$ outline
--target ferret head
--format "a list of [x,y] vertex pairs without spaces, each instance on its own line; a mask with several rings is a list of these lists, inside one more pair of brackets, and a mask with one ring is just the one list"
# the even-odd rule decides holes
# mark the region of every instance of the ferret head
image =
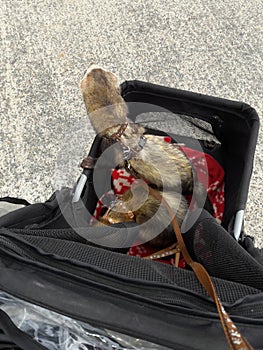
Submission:
[[111,127],[117,124],[121,124],[126,121],[127,113],[127,106],[121,95],[120,90],[119,81],[116,75],[92,63],[88,68],[80,84],[80,86],[83,96],[84,102],[92,124],[97,132],[100,132],[107,128]]

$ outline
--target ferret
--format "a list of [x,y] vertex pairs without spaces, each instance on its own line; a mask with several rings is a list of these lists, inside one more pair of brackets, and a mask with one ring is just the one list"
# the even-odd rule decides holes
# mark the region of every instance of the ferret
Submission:
[[[136,178],[142,180],[162,193],[174,211],[180,226],[188,210],[187,200],[180,193],[193,193],[194,183],[193,169],[189,160],[176,144],[165,143],[162,138],[152,135],[145,135],[145,127],[132,123],[128,118],[128,107],[121,94],[119,81],[116,75],[92,63],[88,68],[80,84],[81,90],[88,115],[95,132],[107,139],[119,142],[122,146],[123,154],[118,154],[120,167],[123,167]],[[154,246],[164,247],[174,242],[175,238],[171,225],[168,223],[166,228],[163,224],[169,222],[167,211],[153,195],[148,195],[140,207],[134,210],[134,206],[139,202],[139,191],[129,191],[122,196],[118,198],[114,206],[107,212],[107,216],[101,218],[101,224],[109,224],[114,221],[119,222],[127,217],[120,212],[120,207],[126,203],[126,212],[133,212],[133,219],[142,226],[140,237]],[[154,227],[161,230],[159,235],[152,237],[152,231]],[[204,189],[200,186],[198,190],[202,197]],[[149,225],[142,225],[148,221]],[[157,211],[160,206],[161,210]]]
[[[161,248],[171,246],[175,241],[175,235],[171,223],[171,219],[165,206],[156,197],[149,193],[144,186],[135,183],[132,188],[126,191],[123,195],[119,195],[116,200],[112,204],[108,210],[100,219],[96,226],[113,224],[121,222],[134,221],[140,226],[139,236],[136,243],[141,244],[148,242],[152,247]],[[161,194],[174,211],[179,227],[182,223],[188,210],[188,205],[186,200],[180,193],[169,191]]]

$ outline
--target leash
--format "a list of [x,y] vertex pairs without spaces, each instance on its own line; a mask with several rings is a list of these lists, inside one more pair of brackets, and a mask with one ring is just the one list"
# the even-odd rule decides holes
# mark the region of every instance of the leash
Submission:
[[[193,261],[186,247],[178,224],[174,214],[170,206],[163,196],[157,191],[149,187],[149,193],[165,205],[170,217],[177,240],[177,249],[182,253],[187,264],[191,267],[199,281],[205,289],[209,295],[214,301],[216,305],[221,322],[222,327],[229,346],[229,350],[253,350],[253,349],[246,339],[240,334],[237,328],[225,310],[217,294],[213,283],[208,273],[204,267],[200,263]],[[154,254],[160,255],[161,250],[160,252]]]
[[177,267],[179,266],[179,262],[181,253],[179,246],[178,248],[178,243],[174,243],[174,244],[170,246],[167,248],[163,249],[148,256],[144,257],[144,259],[151,260],[156,260],[169,257],[174,255],[175,257],[174,263],[173,265]]
[[[229,346],[229,350],[254,350],[248,342],[241,334],[227,313],[218,296],[213,283],[209,275],[204,266],[192,259],[186,247],[178,224],[174,214],[170,206],[163,196],[159,192],[148,186],[149,193],[164,204],[169,214],[177,241],[176,245],[167,248],[153,254],[144,258],[149,259],[156,259],[173,254],[175,254],[176,260],[174,265],[178,265],[180,254],[181,252],[186,262],[192,269],[201,284],[215,303],[217,308],[223,330]],[[143,135],[140,139],[135,151],[129,148],[125,149],[126,146],[121,143],[123,147],[124,160],[129,160],[133,152],[137,153],[144,147],[146,140]],[[81,166],[85,169],[90,169],[94,168],[97,159],[89,156],[83,160]],[[115,141],[120,141],[121,136],[127,128],[127,123],[121,125],[118,131],[112,135]],[[133,220],[133,216],[129,212],[128,215],[129,221]]]

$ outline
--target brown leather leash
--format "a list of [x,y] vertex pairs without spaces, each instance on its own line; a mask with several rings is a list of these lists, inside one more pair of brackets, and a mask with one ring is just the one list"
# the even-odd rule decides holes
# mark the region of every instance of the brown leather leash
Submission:
[[177,240],[177,246],[183,255],[185,260],[187,264],[191,267],[199,281],[205,289],[209,295],[214,301],[216,305],[221,322],[223,330],[229,346],[230,350],[253,350],[252,346],[248,342],[239,332],[237,328],[225,310],[217,294],[213,283],[208,273],[204,267],[200,263],[193,261],[186,247],[178,224],[174,214],[171,208],[163,196],[157,191],[149,187],[149,193],[152,195],[165,205],[170,217]]
[[144,259],[151,260],[156,260],[169,257],[171,256],[175,256],[174,266],[178,267],[181,253],[180,248],[179,248],[177,243],[172,244],[174,245],[169,246],[169,247],[156,252],[150,255],[144,257]]
[[[252,346],[248,342],[240,333],[235,325],[225,310],[217,294],[213,283],[207,271],[200,263],[193,261],[186,247],[178,224],[174,214],[170,206],[163,196],[159,192],[148,186],[149,192],[152,195],[157,199],[164,204],[169,214],[177,240],[177,242],[175,246],[165,249],[145,258],[148,259],[156,259],[166,256],[166,253],[170,253],[175,254],[176,260],[174,265],[178,266],[180,254],[181,252],[187,264],[191,267],[202,286],[203,286],[209,295],[214,301],[216,305],[221,322],[222,327],[229,346],[229,350],[253,350]],[[96,160],[91,157],[87,157],[82,163],[82,168],[93,168]],[[126,129],[126,124],[124,124],[116,134],[116,137]],[[129,220],[131,218],[128,212]]]

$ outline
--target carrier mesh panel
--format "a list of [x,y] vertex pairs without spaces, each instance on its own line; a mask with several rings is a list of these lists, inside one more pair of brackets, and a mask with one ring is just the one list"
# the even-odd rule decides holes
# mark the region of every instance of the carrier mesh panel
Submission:
[[219,143],[218,139],[214,135],[212,128],[210,124],[202,120],[188,116],[184,115],[175,114],[171,112],[149,112],[147,113],[143,113],[136,117],[136,123],[139,123],[144,126],[147,127],[178,135],[184,136],[191,137],[195,139],[202,139],[212,141]]
[[[70,240],[70,236],[74,238],[74,233],[70,230],[50,230],[46,231],[13,230],[21,237],[33,245],[40,248],[46,252],[55,254],[68,259],[84,263],[114,274],[115,276],[124,277],[141,281],[145,281],[168,284],[169,285],[177,285],[205,296],[207,296],[206,292],[200,284],[193,272],[157,262],[149,261],[139,258],[113,252],[78,242]],[[250,294],[257,294],[261,292],[257,289],[244,285],[228,281],[225,281],[218,278],[213,278],[214,283],[220,298],[224,302],[232,303],[237,300]],[[47,235],[45,238],[45,232]]]
[[[96,227],[88,226],[84,228],[77,228],[76,232],[72,229],[51,229],[39,230],[35,231],[36,235],[39,236],[52,238],[56,238],[76,241],[86,243],[88,240],[90,244],[95,245],[103,246],[115,251],[123,250],[123,248],[126,252],[136,239],[138,234],[138,227],[135,225],[126,225],[121,223],[114,226],[106,226]],[[28,229],[13,229],[13,231],[18,233],[22,231],[23,235],[32,235],[32,230]]]
[[184,239],[192,258],[204,265],[211,276],[219,277],[226,280],[238,282],[258,289],[263,290],[263,266],[258,262],[244,249],[239,245],[235,239],[216,222],[212,216],[205,211],[202,211],[200,216],[191,229],[184,235]]

